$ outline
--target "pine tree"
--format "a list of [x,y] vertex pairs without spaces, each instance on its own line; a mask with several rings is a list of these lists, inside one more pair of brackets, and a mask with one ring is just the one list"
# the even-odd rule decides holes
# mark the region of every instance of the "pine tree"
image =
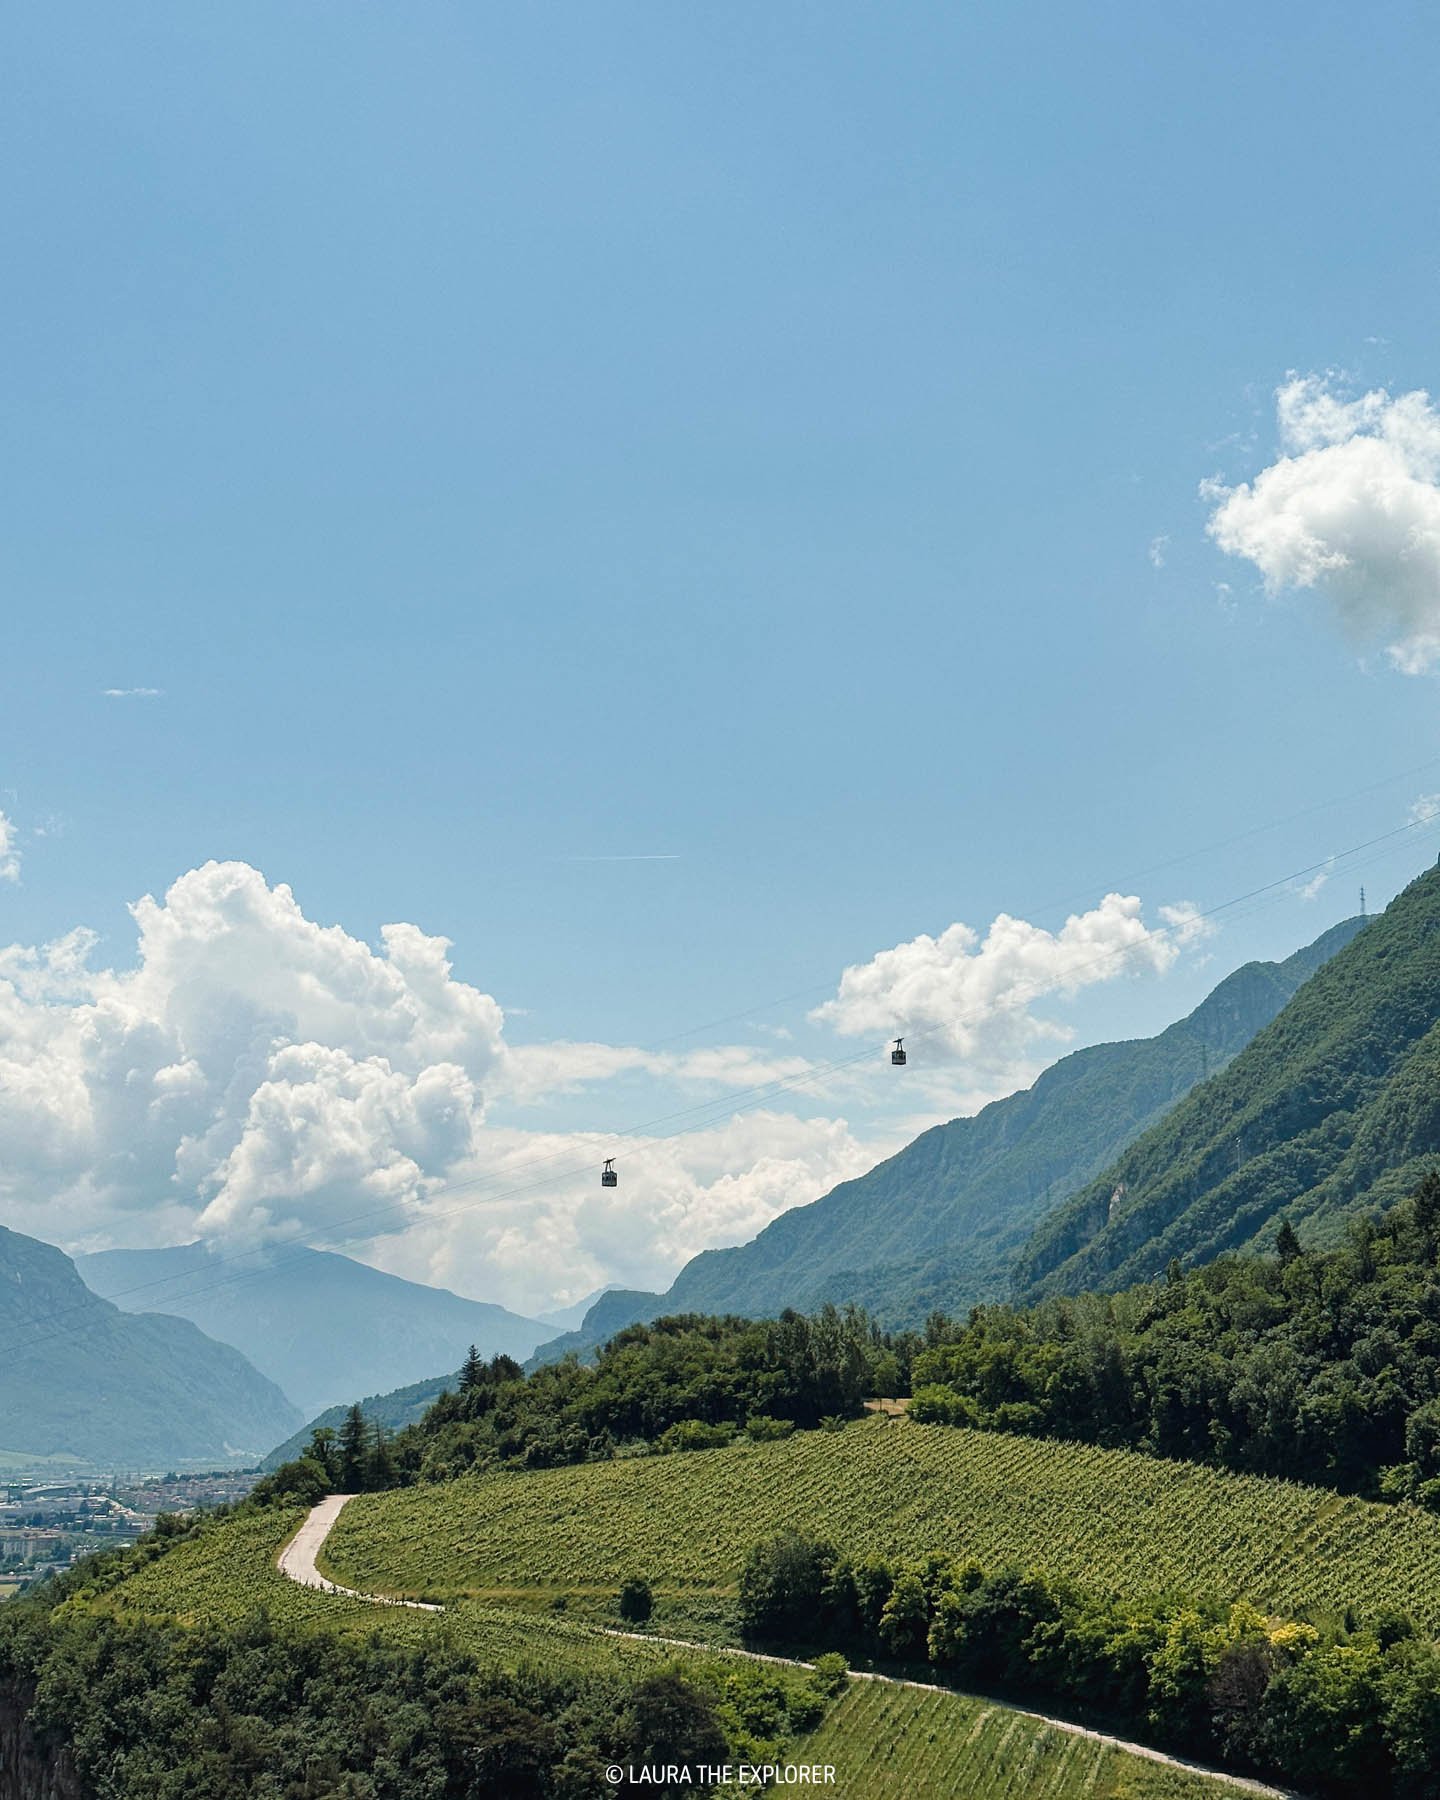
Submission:
[[476,1347],[472,1342],[460,1372],[460,1387],[462,1393],[469,1393],[485,1383],[486,1376],[486,1366]]
[[391,1447],[390,1436],[383,1423],[376,1421],[365,1464],[364,1485],[366,1491],[382,1491],[395,1485],[398,1473]]
[[1283,1220],[1276,1238],[1276,1250],[1282,1264],[1288,1265],[1301,1255],[1301,1244],[1289,1220]]
[[363,1491],[369,1442],[369,1427],[359,1402],[350,1407],[341,1428],[339,1438],[339,1478],[343,1491],[352,1493]]

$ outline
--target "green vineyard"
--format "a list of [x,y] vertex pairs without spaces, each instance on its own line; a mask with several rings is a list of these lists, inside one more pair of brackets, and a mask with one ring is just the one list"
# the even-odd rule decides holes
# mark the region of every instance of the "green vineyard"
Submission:
[[921,1796],[981,1797],[985,1800],[1215,1800],[1219,1794],[1240,1792],[1201,1775],[1144,1759],[1098,1740],[1061,1730],[1021,1712],[961,1695],[938,1694],[874,1682],[856,1681],[820,1727],[804,1741],[806,1759],[835,1767],[836,1800],[915,1800]]
[[439,1617],[407,1608],[384,1607],[298,1585],[279,1573],[276,1557],[305,1514],[262,1513],[233,1519],[178,1547],[95,1600],[78,1597],[66,1603],[71,1608],[96,1607],[125,1616],[170,1619],[182,1624],[241,1625],[259,1610],[292,1627],[368,1637],[377,1632],[396,1644],[418,1645],[442,1631],[451,1644],[484,1662],[512,1667],[528,1661],[578,1670],[613,1667],[618,1659],[674,1660],[675,1650],[642,1640],[606,1638],[557,1614],[514,1613],[502,1607],[461,1602]]
[[873,1419],[837,1432],[801,1432],[782,1442],[514,1474],[503,1473],[363,1497],[346,1508],[326,1547],[326,1562],[337,1580],[369,1592],[513,1598],[610,1593],[633,1571],[645,1572],[662,1594],[716,1595],[731,1590],[748,1546],[785,1527],[828,1537],[842,1550],[901,1558],[938,1550],[990,1566],[1013,1561],[1122,1595],[1172,1590],[1248,1600],[1267,1610],[1312,1616],[1398,1605],[1430,1632],[1440,1631],[1440,1520],[1412,1508],[1380,1506],[1302,1486],[1151,1459],[1136,1453]]

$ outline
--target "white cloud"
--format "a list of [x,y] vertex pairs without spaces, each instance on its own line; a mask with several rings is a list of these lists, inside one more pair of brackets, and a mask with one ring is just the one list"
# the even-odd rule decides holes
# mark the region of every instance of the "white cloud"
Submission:
[[1151,539],[1148,549],[1148,558],[1152,566],[1157,569],[1164,568],[1166,560],[1166,554],[1170,541],[1169,534],[1161,534]]
[[1440,817],[1440,794],[1419,796],[1409,809],[1409,822],[1420,824],[1428,823]]
[[[581,1134],[544,1134],[486,1129],[481,1166],[497,1199],[487,1200],[484,1189],[462,1205],[438,1194],[407,1234],[371,1245],[366,1259],[413,1279],[506,1294],[508,1303],[525,1311],[585,1294],[607,1280],[626,1287],[664,1288],[687,1259],[706,1248],[745,1242],[781,1212],[817,1198],[837,1183],[862,1173],[904,1141],[860,1143],[843,1119],[804,1119],[791,1113],[759,1112],[735,1116],[705,1130],[667,1139],[636,1138],[616,1152],[620,1186],[604,1190],[597,1181],[601,1158],[617,1148],[611,1141]],[[585,1171],[534,1192],[548,1165]]]
[[1290,884],[1291,889],[1302,901],[1309,902],[1315,900],[1327,885],[1334,871],[1337,858],[1332,855],[1315,872],[1307,881],[1296,880]]
[[1031,1010],[1045,996],[1069,997],[1088,986],[1137,970],[1160,974],[1171,966],[1184,946],[1207,934],[1209,927],[1189,904],[1161,908],[1162,925],[1154,929],[1143,923],[1139,898],[1109,893],[1092,911],[1072,916],[1054,933],[1006,914],[998,914],[983,938],[969,925],[956,922],[935,938],[925,933],[844,971],[837,995],[810,1015],[847,1036],[924,1036],[926,1059],[964,1063],[967,1080],[982,1088],[1026,1077],[1039,1044],[1065,1042],[1070,1029]]
[[144,1236],[189,1230],[198,1216],[206,1234],[238,1240],[321,1234],[338,1209],[393,1201],[396,1224],[471,1146],[483,1112],[481,1083],[503,1059],[503,1014],[493,999],[451,977],[446,942],[403,924],[383,929],[383,952],[305,918],[291,892],[242,863],[210,863],[180,878],[159,902],[148,895],[131,909],[139,930],[138,964],[129,971],[91,969],[95,936],[80,930],[39,951],[16,946],[0,952],[0,1139],[7,1147],[0,1183],[13,1222],[42,1236],[127,1235],[125,1215],[141,1215]]
[[16,832],[13,822],[0,810],[0,881],[18,882],[20,877],[21,854],[16,845]]
[[721,1045],[680,1053],[652,1052],[636,1047],[558,1040],[509,1048],[495,1091],[523,1103],[550,1096],[580,1093],[585,1087],[630,1074],[732,1090],[801,1082],[811,1065],[804,1056],[765,1055],[747,1046]]
[[1202,485],[1203,497],[1217,502],[1207,529],[1222,551],[1251,561],[1272,593],[1290,589],[1316,592],[1328,601],[1348,635],[1359,645],[1381,642],[1395,666],[1407,674],[1421,674],[1440,662],[1440,416],[1423,390],[1393,396],[1380,389],[1346,400],[1328,378],[1308,376],[1289,378],[1276,395],[1282,454],[1252,481],[1231,488],[1215,480]]
[[107,688],[102,690],[102,696],[112,698],[153,698],[163,696],[164,690],[157,687],[137,686],[126,688]]

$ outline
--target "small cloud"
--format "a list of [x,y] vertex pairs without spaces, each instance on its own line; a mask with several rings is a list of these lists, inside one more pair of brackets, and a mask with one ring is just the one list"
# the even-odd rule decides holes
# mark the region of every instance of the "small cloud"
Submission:
[[165,690],[157,687],[137,686],[126,688],[105,688],[102,692],[103,697],[116,698],[154,698],[163,696]]
[[16,831],[12,821],[0,811],[0,881],[18,882],[20,877],[21,854],[15,845]]
[[1152,566],[1157,569],[1164,568],[1166,559],[1166,551],[1170,542],[1169,534],[1160,534],[1151,539],[1148,549],[1148,558]]
[[1349,637],[1360,648],[1379,643],[1400,672],[1417,676],[1440,666],[1440,413],[1423,389],[1394,395],[1380,388],[1350,399],[1340,376],[1328,375],[1289,376],[1275,396],[1281,451],[1252,481],[1230,486],[1217,477],[1201,483],[1201,498],[1213,508],[1206,529],[1223,552],[1253,564],[1269,592],[1310,592],[1324,599]]
[[1440,817],[1440,793],[1418,797],[1409,810],[1409,822],[1417,824],[1426,824]]
[[1292,889],[1304,903],[1314,901],[1329,881],[1334,870],[1336,858],[1332,855],[1311,877],[1308,881],[1292,883]]

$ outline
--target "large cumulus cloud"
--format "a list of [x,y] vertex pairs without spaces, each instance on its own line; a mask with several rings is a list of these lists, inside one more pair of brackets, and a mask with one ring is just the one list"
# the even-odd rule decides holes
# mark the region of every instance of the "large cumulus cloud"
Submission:
[[483,1082],[503,1056],[503,1015],[495,1000],[451,976],[447,942],[404,924],[384,928],[381,953],[339,929],[306,919],[290,890],[241,863],[210,863],[181,877],[160,900],[147,896],[131,908],[138,927],[138,962],[131,970],[93,969],[94,935],[80,930],[45,948],[0,950],[0,1185],[12,1223],[69,1241],[114,1229],[117,1214],[143,1213],[145,1234],[186,1229],[197,1219],[204,1233],[236,1240],[315,1235],[339,1206],[392,1205],[399,1221],[472,1145],[483,1113]]
[[1292,377],[1276,393],[1281,455],[1252,481],[1231,487],[1209,482],[1203,492],[1217,502],[1207,529],[1220,548],[1255,565],[1269,591],[1304,590],[1323,597],[1357,646],[1381,644],[1396,667],[1408,674],[1421,674],[1440,664],[1440,417],[1424,390],[1392,396],[1381,389],[1347,400],[1323,377]]

